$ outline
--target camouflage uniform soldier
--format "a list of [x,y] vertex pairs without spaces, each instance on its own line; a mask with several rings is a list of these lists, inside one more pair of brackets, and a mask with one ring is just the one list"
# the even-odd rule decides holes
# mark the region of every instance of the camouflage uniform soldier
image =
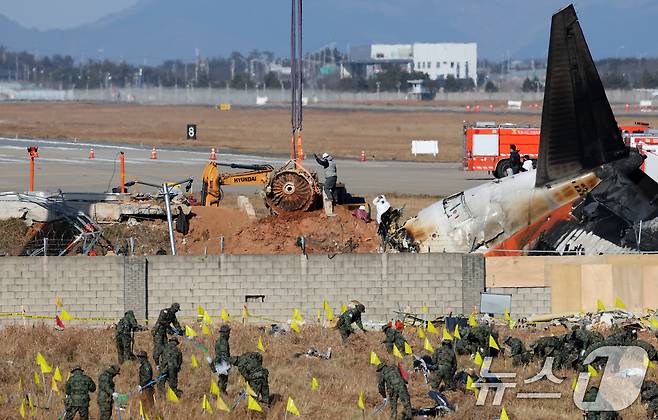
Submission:
[[491,350],[489,346],[489,336],[491,335],[498,343],[498,333],[492,328],[486,325],[478,325],[478,326],[466,328],[461,335],[463,339],[456,341],[455,349],[458,354],[473,354],[479,351],[483,355],[490,355],[494,356],[497,354],[491,354]]
[[[166,381],[177,396],[179,397],[183,394],[178,388],[178,377],[182,364],[182,352],[178,347],[179,341],[175,338],[170,338],[168,343],[165,348],[162,357],[160,371],[167,374]],[[160,383],[164,384],[164,381]]]
[[449,340],[444,340],[440,348],[436,349],[432,356],[432,361],[433,365],[430,369],[433,373],[430,380],[431,387],[438,390],[442,383],[444,384],[446,389],[450,390],[454,390],[454,377],[457,367],[457,361],[455,353],[452,348],[452,344]]
[[658,414],[658,385],[655,381],[645,380],[642,385],[641,392],[641,401],[647,405],[647,419],[655,419]]
[[160,359],[166,345],[168,330],[172,324],[178,334],[182,334],[182,329],[177,319],[176,314],[180,309],[180,305],[177,303],[173,303],[170,308],[166,308],[161,310],[157,321],[152,331],[153,339],[153,357],[155,362],[159,367],[160,363]]
[[511,356],[513,360],[513,366],[528,365],[532,359],[530,352],[526,349],[523,343],[520,339],[516,338],[510,336],[503,342],[511,348]]
[[133,344],[133,332],[144,330],[144,327],[138,324],[133,311],[131,310],[125,312],[124,317],[117,323],[115,337],[118,356],[118,361],[120,365],[126,360],[136,360],[132,350]]
[[[619,415],[614,411],[586,411],[584,414],[584,418],[587,420],[615,420],[619,419]],[[583,401],[592,402],[595,400],[598,393],[598,387],[592,387],[586,392],[584,396]]]
[[336,326],[339,330],[343,343],[345,343],[350,335],[354,333],[354,331],[350,324],[355,323],[362,331],[366,332],[363,326],[361,319],[361,314],[365,312],[365,306],[362,304],[357,304],[355,308],[349,309],[339,316]]
[[89,404],[90,400],[89,393],[96,391],[96,385],[92,379],[84,373],[81,367],[76,366],[72,369],[70,378],[66,381],[66,395],[64,403],[66,410],[64,420],[73,420],[77,412],[81,420],[89,420]]
[[[212,366],[224,363],[229,363],[230,357],[230,346],[229,342],[230,332],[230,327],[227,325],[222,325],[219,336],[215,344],[215,358]],[[228,381],[228,372],[225,374],[219,372],[218,379],[218,386],[221,392],[226,393]]]
[[140,363],[139,374],[140,400],[146,415],[152,417],[154,406],[154,394],[153,387],[142,389],[145,386],[151,382],[153,378],[153,370],[148,358],[146,351],[141,350],[137,356]]
[[269,385],[268,377],[270,372],[262,366],[262,355],[257,352],[249,352],[237,357],[231,358],[231,364],[237,367],[241,375],[243,376],[257,396],[262,401],[268,405],[270,404]]
[[394,344],[398,349],[400,351],[404,351],[405,340],[401,332],[395,328],[392,328],[390,325],[386,324],[382,327],[382,330],[385,334],[385,340],[381,343],[384,343],[388,352],[391,353],[393,352]]
[[120,371],[119,366],[113,365],[104,371],[99,377],[99,390],[97,400],[100,411],[100,420],[108,420],[112,418],[113,399],[113,395],[115,392],[115,387],[114,378]]
[[560,338],[553,336],[547,336],[545,337],[541,337],[535,341],[530,344],[530,348],[535,356],[543,358],[550,356],[557,356],[557,349],[561,347],[562,341]]
[[412,420],[412,408],[409,394],[407,388],[407,384],[400,372],[398,367],[390,366],[382,363],[378,365],[377,371],[379,375],[378,387],[380,395],[384,398],[387,398],[390,405],[391,411],[390,419],[395,420],[398,418],[397,402],[399,397],[404,407],[404,410],[401,417],[404,420]]

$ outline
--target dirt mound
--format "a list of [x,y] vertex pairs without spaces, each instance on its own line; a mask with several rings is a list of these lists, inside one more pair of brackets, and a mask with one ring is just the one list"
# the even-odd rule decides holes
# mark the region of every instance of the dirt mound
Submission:
[[177,248],[181,254],[191,254],[200,255],[204,253],[205,248],[208,254],[219,254],[219,238],[222,234],[227,239],[251,222],[245,213],[238,209],[217,207],[206,207],[196,206],[192,208],[192,217],[189,222],[190,229],[188,234],[184,236],[176,232]]
[[347,209],[338,206],[335,217],[327,217],[322,210],[270,216],[253,222],[226,239],[226,253],[247,253],[258,254],[281,253],[299,253],[300,249],[296,244],[298,236],[304,236],[306,240],[306,250],[310,253],[334,253],[349,252],[366,253],[375,252],[379,244],[376,224],[372,222],[367,224],[353,217]]

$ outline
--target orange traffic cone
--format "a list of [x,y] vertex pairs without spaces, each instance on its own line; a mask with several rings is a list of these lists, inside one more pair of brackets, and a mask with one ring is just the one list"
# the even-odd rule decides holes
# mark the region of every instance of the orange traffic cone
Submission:
[[89,152],[89,154],[88,158],[90,159],[94,159],[95,157],[95,153],[93,148],[91,148]]
[[360,158],[359,160],[363,162],[366,161],[366,157],[365,152],[363,149],[360,154]]
[[157,158],[156,149],[154,145],[151,152],[151,158],[152,160],[156,160]]
[[210,156],[210,160],[213,161],[217,160],[216,159],[216,150],[215,148],[211,148]]

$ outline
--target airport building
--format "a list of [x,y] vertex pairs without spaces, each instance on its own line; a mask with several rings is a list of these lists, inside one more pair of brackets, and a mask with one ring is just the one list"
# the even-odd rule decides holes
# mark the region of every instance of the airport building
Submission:
[[353,73],[364,78],[371,78],[382,70],[382,64],[397,64],[403,69],[409,71],[417,71],[425,73],[432,79],[441,79],[451,75],[458,79],[472,78],[475,83],[477,79],[477,43],[416,43],[412,44],[376,44],[362,45],[351,47],[349,53],[349,63]]

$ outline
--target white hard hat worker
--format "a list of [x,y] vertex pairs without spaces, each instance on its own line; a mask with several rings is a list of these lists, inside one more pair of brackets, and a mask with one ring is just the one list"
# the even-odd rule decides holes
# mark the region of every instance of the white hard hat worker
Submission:
[[322,154],[322,159],[326,159],[331,156],[329,154],[325,152],[325,153]]

